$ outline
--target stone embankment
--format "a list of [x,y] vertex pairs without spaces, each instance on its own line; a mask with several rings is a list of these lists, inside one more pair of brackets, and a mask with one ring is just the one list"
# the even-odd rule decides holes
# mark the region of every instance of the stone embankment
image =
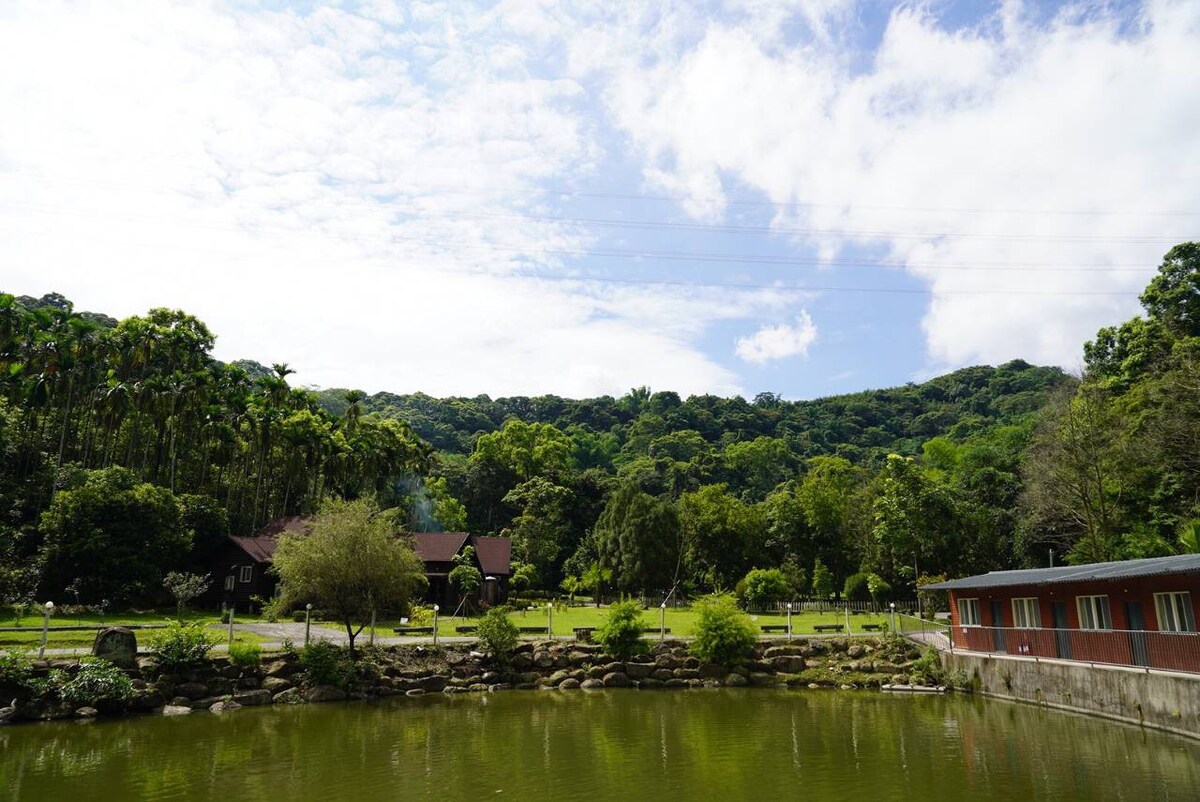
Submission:
[[[405,695],[482,693],[505,690],[676,689],[712,687],[875,688],[887,683],[930,685],[934,680],[921,673],[920,652],[912,643],[899,639],[815,638],[761,643],[741,666],[706,664],[691,654],[683,641],[655,642],[649,652],[627,661],[616,660],[597,645],[559,641],[523,644],[504,662],[462,645],[448,647],[404,646],[368,650],[361,656],[354,681],[342,687],[311,682],[297,654],[284,654],[254,667],[237,667],[223,657],[212,660],[200,669],[181,674],[161,673],[152,657],[138,657],[138,668],[129,670],[135,691],[132,699],[118,706],[76,709],[55,700],[18,700],[14,720],[42,720],[140,714],[181,715],[196,711],[227,712],[248,706],[315,703]],[[41,672],[57,669],[71,673],[79,664],[65,661],[44,661],[34,665]]]

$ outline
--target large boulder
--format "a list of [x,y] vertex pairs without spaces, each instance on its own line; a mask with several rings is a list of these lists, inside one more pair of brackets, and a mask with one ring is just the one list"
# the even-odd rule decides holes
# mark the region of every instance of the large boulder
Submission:
[[305,700],[309,702],[314,703],[341,701],[346,699],[346,693],[340,689],[332,686],[323,685],[310,688],[304,695]]
[[125,627],[109,627],[102,630],[97,634],[93,644],[92,651],[93,656],[106,660],[124,669],[137,669],[137,640],[133,631]]
[[275,694],[293,687],[293,683],[289,680],[278,676],[269,676],[261,682],[262,689]]
[[624,664],[625,671],[631,678],[638,679],[644,679],[650,677],[656,666],[652,663],[629,662]]
[[747,677],[737,673],[729,673],[724,679],[724,685],[731,687],[743,687],[749,684]]
[[860,659],[866,654],[866,650],[864,646],[860,644],[852,644],[847,650],[847,656],[852,659]]
[[266,705],[272,703],[273,695],[271,691],[266,688],[262,689],[245,691],[234,695],[233,700],[241,705],[248,706]]
[[306,701],[300,688],[293,687],[282,691],[274,695],[273,700],[273,704],[302,704]]
[[190,700],[196,700],[204,698],[210,695],[208,687],[202,683],[194,682],[185,682],[175,686],[174,691],[176,695],[184,697]]
[[192,712],[192,708],[188,706],[178,705],[167,705],[162,708],[162,716],[177,716],[190,714]]
[[222,713],[229,712],[241,709],[242,705],[235,701],[220,701],[213,704],[209,707],[210,712],[219,714]]
[[632,687],[633,681],[628,675],[622,672],[610,672],[603,677],[603,683],[605,687]]

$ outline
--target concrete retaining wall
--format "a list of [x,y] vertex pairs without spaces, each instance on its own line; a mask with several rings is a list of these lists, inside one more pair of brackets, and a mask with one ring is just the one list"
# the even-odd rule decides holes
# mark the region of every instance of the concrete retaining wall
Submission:
[[1054,660],[960,652],[941,652],[943,665],[950,671],[961,670],[977,681],[980,692],[993,696],[1127,721],[1200,738],[1200,674],[1187,674]]

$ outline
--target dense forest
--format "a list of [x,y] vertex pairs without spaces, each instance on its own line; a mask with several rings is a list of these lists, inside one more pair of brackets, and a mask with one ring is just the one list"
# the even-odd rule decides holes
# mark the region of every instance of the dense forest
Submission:
[[1021,362],[963,369],[923,383],[796,403],[765,392],[750,400],[634,389],[620,398],[452,398],[291,388],[287,366],[213,360],[213,334],[184,312],[159,309],[121,321],[75,310],[66,298],[0,296],[0,562],[0,592],[11,599],[65,591],[80,601],[131,600],[156,593],[161,572],[177,566],[204,566],[204,552],[228,532],[249,532],[275,516],[309,512],[325,497],[375,496],[383,506],[399,507],[412,529],[504,534],[513,537],[520,586],[569,590],[606,584],[619,592],[694,593],[774,581],[782,594],[910,595],[925,578],[1064,560],[1080,562],[1196,551],[1200,515],[1200,244],[1172,248],[1142,296],[1145,315],[1100,332],[1084,348],[1084,377]]

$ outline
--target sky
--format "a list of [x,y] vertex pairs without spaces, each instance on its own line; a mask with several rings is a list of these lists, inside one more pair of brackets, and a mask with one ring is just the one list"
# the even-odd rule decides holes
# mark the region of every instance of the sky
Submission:
[[1200,3],[886,2],[839,0],[389,2],[337,3],[1,0],[0,16],[0,290],[20,294],[63,293],[81,309],[123,317],[158,307],[183,308],[217,333],[216,357],[289,363],[295,384],[451,395],[622,395],[633,387],[751,397],[762,391],[797,400],[921,380],[959,367],[1017,359],[1079,370],[1084,340],[1138,313],[1138,295],[1171,245],[1200,236]]

